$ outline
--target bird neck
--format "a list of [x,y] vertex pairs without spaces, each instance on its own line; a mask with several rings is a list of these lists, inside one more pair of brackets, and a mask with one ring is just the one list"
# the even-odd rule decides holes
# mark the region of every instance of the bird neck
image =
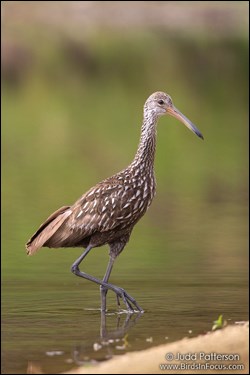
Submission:
[[144,118],[141,130],[141,133],[139,145],[133,163],[134,166],[139,165],[144,167],[148,169],[148,168],[153,169],[155,155],[156,141],[156,133],[157,117],[155,113],[151,111],[147,111],[145,108],[144,113]]

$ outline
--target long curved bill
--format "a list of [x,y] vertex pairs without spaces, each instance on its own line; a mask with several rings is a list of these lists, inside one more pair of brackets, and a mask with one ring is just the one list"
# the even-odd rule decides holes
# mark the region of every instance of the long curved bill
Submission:
[[202,139],[204,139],[203,135],[202,134],[194,124],[184,115],[176,108],[174,106],[168,108],[167,111],[168,114],[174,117],[180,121],[189,129],[199,137]]

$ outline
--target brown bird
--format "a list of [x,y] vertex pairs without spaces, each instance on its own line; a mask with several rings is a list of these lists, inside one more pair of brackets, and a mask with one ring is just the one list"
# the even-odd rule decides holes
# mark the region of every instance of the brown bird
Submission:
[[[125,290],[108,282],[115,259],[122,251],[129,240],[132,231],[135,225],[145,213],[153,200],[155,193],[156,185],[154,171],[154,163],[156,143],[156,125],[160,116],[169,114],[179,120],[199,137],[203,139],[202,135],[192,122],[176,109],[170,96],[162,92],[155,92],[146,100],[144,107],[144,114],[139,145],[133,161],[127,168],[97,184],[78,199],[73,205],[60,208],[45,221],[26,244],[27,254],[32,255],[42,247],[56,248],[61,247],[82,247],[86,249],[78,259],[73,263],[71,270],[74,274],[100,285],[101,293],[101,310],[106,312],[106,295],[108,290],[112,290],[116,294],[118,305],[120,305],[119,298],[123,300],[129,312],[137,311],[143,311],[134,298],[129,295]],[[103,281],[79,270],[80,264],[92,248],[98,247],[109,244],[109,262]]]

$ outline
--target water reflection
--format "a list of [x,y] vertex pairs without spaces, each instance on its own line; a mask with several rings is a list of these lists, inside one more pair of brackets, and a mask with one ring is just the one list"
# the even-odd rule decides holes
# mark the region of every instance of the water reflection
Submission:
[[[101,339],[106,339],[104,340],[118,338],[124,336],[128,330],[134,326],[134,325],[140,318],[143,314],[142,312],[132,313],[116,313],[110,314],[104,313],[102,310],[101,315],[101,320],[100,335]],[[117,317],[117,322],[116,329],[111,331],[108,331],[107,326],[107,315],[116,315]],[[125,315],[125,318],[122,325],[122,315]]]
[[[128,337],[128,333],[139,320],[144,313],[128,313],[124,311],[107,313],[101,311],[100,320],[100,338],[90,340],[87,346],[84,342],[76,344],[71,353],[70,359],[68,353],[64,353],[63,351],[54,351],[46,352],[47,356],[43,361],[39,362],[28,361],[27,372],[29,374],[36,374],[49,373],[44,369],[48,367],[51,358],[53,362],[52,369],[55,365],[55,362],[59,359],[61,363],[65,362],[71,365],[72,368],[85,365],[93,364],[112,358],[116,354],[121,354],[128,349],[130,345]],[[95,355],[90,355],[91,351],[95,352]],[[112,327],[110,327],[110,323],[112,323]]]
[[[136,324],[143,314],[144,313],[135,313],[129,314],[125,312],[111,313],[106,313],[101,310],[100,336],[100,340],[93,341],[93,350],[98,353],[98,355],[94,362],[99,361],[105,360],[109,359],[113,357],[115,351],[123,351],[127,349],[130,345],[128,341],[128,331]],[[86,354],[86,346],[84,345],[78,344],[73,351],[73,358],[74,362],[79,366],[90,362],[93,362]],[[112,325],[116,327],[109,328],[107,322],[108,318],[112,318]],[[87,352],[89,354],[89,349],[88,347]]]
[[[98,362],[112,358],[116,351],[120,351],[121,353],[127,349],[130,345],[128,339],[128,333],[131,328],[136,324],[143,314],[144,313],[135,313],[131,314],[123,313],[105,313],[101,310],[100,336],[100,340],[93,340],[92,345],[93,349],[96,353],[94,361],[89,356],[89,345],[87,348],[85,344],[78,344],[73,351],[73,357],[74,363],[80,366],[90,362]],[[112,328],[108,327],[108,320],[112,319]]]

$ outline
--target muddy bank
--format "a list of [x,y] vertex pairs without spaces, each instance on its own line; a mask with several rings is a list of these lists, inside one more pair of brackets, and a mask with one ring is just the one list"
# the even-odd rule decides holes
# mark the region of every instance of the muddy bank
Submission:
[[[249,324],[229,326],[224,329],[189,339],[187,338],[168,344],[161,345],[153,348],[138,352],[129,353],[112,359],[106,362],[99,364],[94,367],[81,367],[72,370],[66,374],[161,374],[165,373],[170,374],[189,374],[198,373],[196,374],[209,373],[232,374],[249,373],[249,363],[248,359],[249,347]],[[184,366],[180,369],[163,368],[167,365],[180,365]],[[186,354],[185,358],[177,360],[176,355],[182,356]],[[194,369],[194,366],[207,366],[207,368]],[[167,352],[170,360],[166,360]],[[192,366],[189,370],[186,365]],[[222,368],[219,366],[227,366]],[[161,370],[160,365],[163,365]]]

